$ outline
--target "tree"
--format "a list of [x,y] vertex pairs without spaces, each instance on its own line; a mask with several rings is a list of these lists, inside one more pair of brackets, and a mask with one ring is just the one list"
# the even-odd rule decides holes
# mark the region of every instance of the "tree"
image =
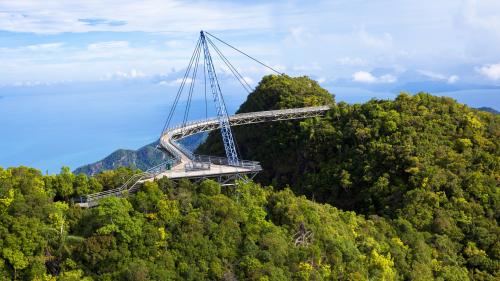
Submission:
[[78,196],[82,196],[91,193],[91,185],[89,181],[89,180],[85,174],[78,174],[74,179],[74,183],[75,194]]
[[102,235],[106,235],[113,234],[119,236],[117,237],[125,242],[130,242],[141,234],[141,225],[142,223],[140,219],[132,216],[130,214],[133,210],[132,205],[127,200],[114,197],[110,197],[100,200],[99,205],[95,210],[96,219],[99,225],[99,227],[96,232]]
[[62,167],[59,175],[57,175],[57,179],[56,190],[58,196],[67,200],[73,193],[74,192],[73,185],[73,184],[75,177],[72,173],[69,167]]

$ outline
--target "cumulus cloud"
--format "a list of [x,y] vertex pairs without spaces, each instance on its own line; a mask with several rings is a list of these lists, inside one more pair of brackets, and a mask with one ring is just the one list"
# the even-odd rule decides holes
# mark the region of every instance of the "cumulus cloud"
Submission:
[[496,63],[498,64],[491,64],[483,66],[479,68],[477,68],[477,71],[484,76],[492,80],[500,80],[500,63]]
[[355,82],[369,83],[373,83],[377,80],[375,76],[373,76],[370,72],[362,71],[357,71],[359,72],[355,72],[352,77]]
[[357,71],[359,72],[355,72],[352,76],[353,81],[363,83],[395,83],[397,80],[397,78],[391,74],[387,74],[379,76],[375,76],[369,72],[365,71]]

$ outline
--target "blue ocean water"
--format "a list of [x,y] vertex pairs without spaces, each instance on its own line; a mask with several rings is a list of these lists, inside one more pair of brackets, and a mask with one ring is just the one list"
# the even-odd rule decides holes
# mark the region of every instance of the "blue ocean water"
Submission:
[[[155,140],[159,137],[177,89],[162,86],[142,84],[112,85],[101,84],[99,85],[65,85],[46,87],[36,87],[0,88],[0,161],[0,166],[4,167],[24,165],[37,168],[47,173],[57,173],[63,165],[68,166],[73,169],[85,164],[97,161],[119,148],[136,149]],[[192,103],[189,118],[191,120],[205,118],[205,97],[195,97]],[[235,112],[247,95],[229,95],[225,96],[228,112]],[[181,101],[173,124],[181,122],[185,104]],[[214,115],[214,106],[209,99],[208,110],[209,117]]]
[[[49,86],[23,87],[0,87],[0,154],[0,167],[25,165],[38,168],[44,172],[57,173],[64,164],[72,169],[101,159],[119,148],[135,149],[157,140],[177,90],[176,86],[167,87],[149,83],[122,82],[118,83],[108,82],[77,84],[73,83]],[[487,106],[500,110],[500,90],[467,90],[451,92],[437,93],[437,95],[450,96],[473,107]],[[334,88],[328,89],[336,95],[336,100],[352,103],[363,102],[373,98],[393,99],[397,93],[371,91],[355,88]],[[246,98],[247,93],[233,85],[223,90],[229,113],[233,113]],[[198,91],[191,106],[189,120],[205,118],[205,98]],[[181,101],[173,124],[181,122],[185,103]],[[209,97],[208,104],[208,116],[215,116],[214,106]]]

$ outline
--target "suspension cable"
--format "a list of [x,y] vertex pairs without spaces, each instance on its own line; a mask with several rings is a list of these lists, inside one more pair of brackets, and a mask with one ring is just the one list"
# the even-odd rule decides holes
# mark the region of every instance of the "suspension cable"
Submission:
[[185,126],[189,114],[194,87],[196,80],[198,67],[199,65],[199,59],[201,51],[201,45],[197,50],[192,77],[191,79],[191,83],[189,88],[188,99],[187,98],[185,113],[184,112],[183,126]]
[[229,60],[220,50],[213,42],[209,37],[206,38],[216,51],[221,59],[225,62],[228,67],[233,69],[235,73],[239,76],[250,90],[252,90],[252,87],[245,81],[243,76],[237,71],[236,67],[234,67]]
[[203,32],[205,33],[219,41],[224,44],[235,50],[240,53],[251,59],[265,67],[273,71],[279,75],[282,75],[282,73],[281,73],[275,69],[269,66],[254,58],[240,50],[228,43],[215,36],[210,33],[206,31]]
[[206,38],[207,40],[214,49],[218,55],[230,70],[246,91],[249,93],[252,91],[252,88],[244,78],[237,70],[217,47],[210,39],[211,38]]
[[204,83],[204,88],[205,106],[205,117],[207,120],[208,116],[208,108],[207,93],[207,89],[206,72],[206,60],[205,55],[203,55],[204,61],[203,65]]
[[197,42],[196,46],[191,57],[187,68],[177,93],[166,121],[163,127],[160,137],[162,136],[166,128],[169,126],[174,113],[179,100],[184,87],[185,83],[190,72],[195,55],[201,44],[201,38],[199,38]]

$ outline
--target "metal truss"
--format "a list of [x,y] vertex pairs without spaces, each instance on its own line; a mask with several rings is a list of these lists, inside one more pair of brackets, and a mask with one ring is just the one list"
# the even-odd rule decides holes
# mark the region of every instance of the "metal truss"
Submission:
[[206,67],[207,72],[211,87],[214,102],[216,107],[217,117],[222,137],[225,150],[229,163],[233,164],[233,165],[238,163],[238,156],[237,154],[228,114],[215,71],[207,42],[203,30],[200,33],[201,46],[202,45],[204,52],[204,60]]
[[223,186],[234,185],[237,180],[252,180],[258,173],[258,171],[251,171],[243,172],[244,171],[236,173],[218,174],[208,174],[200,176],[194,176],[182,178],[170,179],[175,182],[178,182],[183,179],[188,179],[194,183],[198,183],[204,180],[209,179],[213,180],[217,182]]

